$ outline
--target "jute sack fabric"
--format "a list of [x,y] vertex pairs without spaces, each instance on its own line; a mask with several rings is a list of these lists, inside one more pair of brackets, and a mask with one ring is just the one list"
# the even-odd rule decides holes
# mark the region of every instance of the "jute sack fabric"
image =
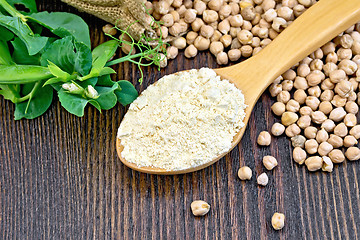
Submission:
[[139,40],[143,33],[150,37],[155,37],[156,35],[155,31],[150,27],[151,19],[149,15],[147,15],[144,6],[144,1],[140,0],[61,0],[64,2],[76,8],[81,11],[87,12],[115,25],[119,28],[128,32],[134,39]]

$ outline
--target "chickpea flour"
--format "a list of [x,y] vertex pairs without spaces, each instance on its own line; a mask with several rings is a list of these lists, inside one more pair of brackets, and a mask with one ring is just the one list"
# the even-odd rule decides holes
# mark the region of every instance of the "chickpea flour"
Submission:
[[195,167],[209,162],[217,156],[228,151],[231,147],[232,139],[244,125],[245,109],[244,96],[238,88],[227,80],[221,80],[212,69],[205,68],[198,70],[192,70],[165,76],[154,85],[149,86],[130,106],[118,130],[118,135],[124,148],[121,154],[124,159],[141,167],[149,166],[169,170],[180,170]]

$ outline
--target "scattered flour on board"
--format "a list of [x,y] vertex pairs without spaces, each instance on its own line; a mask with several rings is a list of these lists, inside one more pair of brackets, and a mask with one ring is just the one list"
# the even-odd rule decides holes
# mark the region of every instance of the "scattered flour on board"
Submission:
[[244,97],[240,90],[227,80],[221,80],[212,69],[205,68],[198,70],[193,69],[187,72],[182,72],[165,76],[154,85],[149,86],[130,106],[118,130],[118,135],[124,148],[121,154],[124,159],[141,167],[148,166],[171,170],[180,170],[198,166],[209,162],[215,157],[229,150],[234,136],[244,125],[245,109]]

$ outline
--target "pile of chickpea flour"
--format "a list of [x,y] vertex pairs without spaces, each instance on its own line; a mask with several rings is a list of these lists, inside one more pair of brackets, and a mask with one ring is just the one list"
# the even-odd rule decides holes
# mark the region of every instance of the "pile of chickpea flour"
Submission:
[[118,135],[124,148],[121,154],[124,159],[141,167],[147,166],[171,170],[182,170],[202,165],[209,162],[219,155],[226,152],[230,149],[233,138],[244,125],[245,110],[244,95],[231,83],[227,80],[221,80],[212,69],[205,68],[164,76],[154,85],[149,86],[130,106],[118,130]]

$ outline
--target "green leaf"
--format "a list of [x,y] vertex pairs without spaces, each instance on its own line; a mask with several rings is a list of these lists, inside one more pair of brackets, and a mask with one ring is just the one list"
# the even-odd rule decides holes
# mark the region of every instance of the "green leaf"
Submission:
[[[15,106],[15,120],[18,120],[24,118],[29,119],[33,119],[41,115],[50,107],[53,97],[53,90],[50,86],[46,86],[44,87],[40,87],[32,98],[26,101],[20,103],[16,103]],[[25,84],[21,92],[24,95],[30,93],[34,86],[34,84]]]
[[100,111],[101,114],[101,108],[99,104],[96,100],[89,100],[89,103],[95,107],[96,109]]
[[40,63],[40,58],[41,54],[39,53],[36,54],[31,56],[29,54],[25,44],[19,39],[21,38],[16,37],[11,43],[13,46],[14,50],[12,56],[13,60],[18,64],[29,65],[39,65]]
[[4,27],[0,26],[0,40],[1,38],[4,42],[11,41],[9,40],[13,39],[14,35],[11,31],[8,30]]
[[102,75],[104,76],[100,76],[98,79],[97,85],[101,86],[112,87],[115,83],[116,82],[112,81],[110,75]]
[[13,63],[8,46],[6,42],[0,40],[0,65],[9,65],[13,64]]
[[40,59],[40,62],[42,66],[48,66],[48,61],[52,62],[53,63],[64,71],[70,74],[73,74],[74,70],[74,66],[76,57],[76,53],[74,51],[74,46],[71,37],[67,37],[60,39],[53,42],[49,47],[42,55]]
[[91,47],[89,31],[88,25],[86,23],[82,18],[74,14],[63,12],[52,12],[50,13],[45,11],[42,12],[31,14],[28,18],[38,23],[47,28],[51,31],[56,35],[60,37],[63,37],[71,35],[75,38],[77,42],[83,43],[90,48]]
[[100,71],[105,65],[108,60],[113,56],[117,49],[119,45],[117,41],[115,40],[111,40],[106,42],[105,42],[96,47],[92,52],[93,62],[93,68],[94,68]]
[[13,85],[0,85],[0,95],[1,95],[6,99],[12,101],[14,103],[16,102],[19,97],[20,99],[20,89],[19,85],[15,85],[15,84]]
[[105,67],[101,69],[99,75],[100,76],[111,74],[115,74],[116,73],[112,68],[108,67]]
[[84,114],[84,109],[89,101],[88,100],[83,98],[79,95],[76,95],[68,93],[63,89],[60,89],[58,92],[59,101],[60,101],[62,106],[69,112],[79,117],[82,117]]
[[23,84],[36,82],[41,80],[45,80],[50,78],[53,77],[53,76],[47,67],[27,65],[0,65],[0,84]]
[[7,2],[15,8],[18,9],[17,6],[17,5],[21,5],[29,11],[18,11],[24,14],[28,14],[35,13],[37,12],[37,8],[35,0],[7,0]]
[[138,93],[135,88],[130,82],[125,80],[122,80],[117,82],[119,85],[121,90],[115,90],[114,94],[115,93],[119,102],[124,106],[125,106],[131,103],[138,97]]
[[29,55],[34,55],[40,51],[44,48],[47,42],[48,38],[44,37],[34,34],[28,25],[22,21],[19,17],[15,17],[5,16],[0,14],[0,25],[6,28],[12,32],[20,38],[25,44],[28,50]]
[[99,104],[101,108],[101,109],[108,110],[112,108],[116,105],[117,101],[117,97],[115,93],[113,92],[118,89],[119,89],[119,85],[116,83],[111,87],[102,87],[96,86],[95,88],[99,94],[99,97],[94,101],[97,101]]
[[76,53],[75,66],[75,70],[83,76],[87,75],[90,72],[92,64],[92,55],[91,50],[89,47],[82,43],[75,43]]

